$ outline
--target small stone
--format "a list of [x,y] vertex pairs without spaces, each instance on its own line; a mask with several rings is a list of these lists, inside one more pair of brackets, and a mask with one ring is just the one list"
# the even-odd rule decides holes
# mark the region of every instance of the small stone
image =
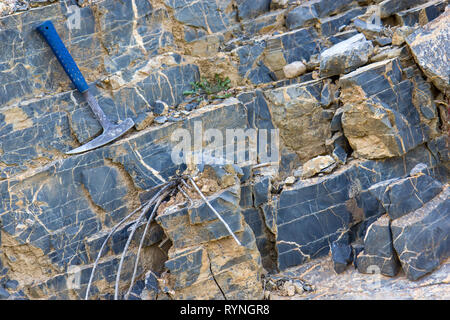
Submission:
[[352,248],[351,248],[350,244],[343,243],[338,241],[334,241],[331,245],[331,250],[333,263],[333,267],[336,273],[340,274],[340,273],[344,272],[347,267],[353,260]]
[[289,176],[291,177],[287,177],[285,180],[285,184],[287,185],[291,185],[295,183],[296,179],[294,176]]
[[165,116],[159,116],[155,118],[154,121],[155,122],[159,124],[163,124],[163,123],[167,122],[168,118]]
[[336,162],[331,156],[327,155],[325,156],[319,156],[308,161],[304,164],[302,170],[303,168],[302,178],[309,178],[315,175],[325,169],[331,166]]
[[0,288],[0,299],[6,299],[10,296],[9,292],[5,290],[1,285]]
[[305,73],[306,71],[306,66],[300,61],[296,61],[284,66],[283,69],[285,76],[290,79],[290,78],[294,78],[299,76]]
[[13,290],[17,289],[17,288],[19,284],[17,280],[8,280],[5,284],[5,288]]
[[185,110],[188,111],[192,111],[194,109],[198,106],[198,103],[188,103],[188,104],[184,106]]
[[409,175],[412,176],[418,175],[424,171],[428,168],[426,164],[422,163],[419,163],[411,170]]
[[341,164],[345,164],[347,160],[347,153],[341,146],[337,145],[333,151],[333,156],[336,160],[337,162]]
[[293,174],[294,176],[294,177],[298,178],[302,176],[303,171],[302,167],[300,167],[296,169]]
[[288,296],[294,296],[296,292],[295,286],[293,285],[292,281],[288,280],[290,281],[286,281],[283,286],[283,293]]
[[169,108],[168,104],[162,101],[158,100],[154,102],[153,111],[156,115],[160,115],[159,116],[167,114],[169,110]]
[[390,45],[392,43],[392,39],[388,37],[379,37],[374,40],[375,44],[376,44],[382,47],[385,46]]
[[296,294],[302,294],[304,291],[303,286],[304,288],[304,283],[302,281],[298,280],[294,280],[293,283],[294,288],[295,286],[295,290]]
[[135,129],[139,131],[144,129],[153,123],[153,122],[155,118],[153,112],[149,111],[150,112],[141,113],[135,121]]
[[307,292],[311,292],[314,291],[314,287],[308,284],[306,284],[303,286],[303,290]]
[[271,2],[271,6],[273,6],[273,8],[283,8],[287,7],[289,0],[272,0]]
[[342,116],[344,109],[341,107],[340,106],[335,112],[330,124],[332,133],[333,132],[340,131],[342,131]]

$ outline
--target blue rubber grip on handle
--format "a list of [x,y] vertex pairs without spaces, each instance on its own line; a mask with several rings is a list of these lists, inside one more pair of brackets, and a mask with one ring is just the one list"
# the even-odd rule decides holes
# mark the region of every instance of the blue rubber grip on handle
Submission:
[[37,27],[37,29],[42,35],[51,48],[60,63],[68,76],[77,89],[82,93],[88,90],[88,85],[72,57],[59,36],[51,21],[46,21]]

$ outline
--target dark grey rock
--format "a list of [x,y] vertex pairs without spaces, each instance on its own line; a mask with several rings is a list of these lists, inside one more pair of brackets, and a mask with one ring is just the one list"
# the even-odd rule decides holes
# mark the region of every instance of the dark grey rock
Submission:
[[392,277],[396,275],[401,267],[393,247],[389,219],[387,216],[383,216],[371,225],[367,231],[364,241],[364,252],[359,254],[357,258],[357,267],[359,272],[364,273],[380,273],[384,275]]
[[332,154],[333,156],[339,163],[344,164],[346,163],[348,155],[346,151],[341,146],[337,145],[334,149]]
[[222,31],[232,24],[232,22],[235,18],[236,13],[233,11],[230,12],[226,9],[230,6],[231,0],[227,0],[218,2],[213,2],[206,0],[196,1],[194,2],[190,0],[165,0],[164,2],[166,5],[174,10],[174,17],[183,24],[193,27],[201,28],[210,32],[214,33]]
[[306,6],[311,8],[311,10],[314,9],[318,16],[322,18],[328,16],[342,12],[350,8],[355,4],[353,0],[338,0],[334,1],[324,0],[312,0],[314,1],[309,1],[301,6]]
[[270,6],[271,0],[236,0],[237,7],[239,19],[244,20],[242,19],[247,19],[256,17],[270,10]]
[[253,186],[254,185],[251,184],[247,185],[241,186],[240,207],[243,208],[248,208],[253,207]]
[[16,290],[19,284],[17,280],[8,280],[7,282],[6,280],[5,287],[6,289],[15,290]]
[[323,85],[321,95],[321,102],[322,106],[327,107],[332,103],[335,101],[335,97],[333,87],[329,82],[327,82]]
[[[158,216],[156,220],[170,237],[174,246],[180,248],[186,247],[192,245],[198,245],[209,241],[231,236],[226,228],[223,224],[206,204],[203,202],[196,207],[183,209]],[[209,199],[210,203],[227,223],[234,233],[243,231],[239,201],[239,196],[233,188],[229,188],[215,195]],[[187,238],[184,233],[192,233],[191,237]],[[179,221],[183,221],[182,225]]]
[[428,167],[425,163],[419,163],[411,170],[409,174],[410,176],[414,176],[419,174],[422,173],[426,174]]
[[185,107],[184,107],[186,111],[191,111],[196,108],[199,104],[200,103],[187,103],[189,104],[185,105]]
[[434,156],[438,159],[443,162],[449,161],[450,159],[450,154],[448,146],[448,137],[447,135],[443,135],[434,139],[427,143],[427,145],[430,150]]
[[290,30],[296,29],[302,27],[307,26],[316,22],[318,22],[318,15],[314,7],[309,5],[302,5],[297,7],[290,11],[286,16],[286,27]]
[[320,20],[320,27],[322,36],[330,36],[339,32],[342,25],[349,25],[353,18],[354,18],[365,13],[366,9],[362,8],[354,8],[344,13],[329,17]]
[[1,285],[0,287],[0,299],[3,300],[9,298],[10,295],[8,291],[6,291]]
[[261,255],[262,265],[269,270],[275,269],[276,265],[273,258],[274,254],[274,246],[267,234],[267,228],[264,221],[265,221],[264,217],[260,210],[254,208],[250,208],[242,211],[242,213],[246,222],[253,232],[256,239],[256,245]]
[[255,91],[240,93],[242,94],[237,95],[237,99],[247,108],[248,112],[248,118],[250,128],[267,129],[273,129],[275,128],[273,124],[267,101],[265,99],[263,92],[260,90],[255,90]]
[[421,174],[419,175],[393,181],[384,182],[376,184],[369,189],[380,201],[392,220],[397,219],[421,207],[437,195],[444,188],[440,182],[425,174]]
[[167,114],[169,109],[169,108],[168,104],[163,101],[157,100],[153,105],[153,110],[154,114],[158,115],[158,116]]
[[155,117],[154,122],[159,124],[163,124],[168,121],[168,118],[165,116],[157,116],[159,117]]
[[425,163],[431,168],[436,166],[436,162],[429,151],[422,145],[402,156],[380,161],[371,160],[362,162],[358,166],[352,165],[342,171],[320,178],[313,182],[299,182],[288,190],[282,190],[276,209],[269,215],[276,218],[266,217],[266,221],[275,221],[276,228],[272,228],[276,236],[276,246],[278,253],[278,268],[281,270],[298,265],[308,260],[325,255],[329,252],[330,244],[340,236],[342,230],[347,230],[356,225],[360,228],[352,229],[356,236],[364,236],[367,225],[367,221],[372,222],[386,212],[378,200],[367,189],[375,183],[392,178],[406,176],[414,166],[421,162]]
[[448,187],[436,197],[417,210],[399,219],[393,221],[391,227],[394,240],[394,247],[398,255],[408,279],[415,280],[430,272],[438,267],[440,263],[450,256],[450,240],[448,236],[450,233],[450,193]]
[[362,243],[356,242],[351,244],[353,259],[353,264],[356,269],[357,267],[357,258],[360,253],[364,251],[364,244]]
[[268,201],[269,195],[271,188],[271,181],[270,177],[264,177],[259,181],[254,184],[253,188],[254,206],[257,207],[264,203]]
[[431,1],[422,5],[403,11],[395,13],[395,16],[400,25],[407,26],[414,26],[418,24],[422,25],[428,23],[436,18],[445,11],[445,9],[448,1],[443,0],[439,1]]
[[333,45],[348,39],[358,34],[358,31],[353,29],[352,30],[348,30],[346,31],[340,32],[329,37],[328,36],[328,41]]
[[341,123],[342,116],[344,109],[342,108],[338,108],[335,112],[330,124],[332,133],[333,132],[340,131],[342,131],[342,121]]
[[344,272],[347,267],[353,260],[353,253],[352,248],[347,239],[344,240],[340,238],[331,244],[331,254],[333,263],[333,267],[336,273],[340,274],[340,273]]
[[415,60],[425,74],[433,83],[438,89],[445,93],[448,93],[450,89],[450,76],[448,70],[448,60],[446,55],[449,50],[450,18],[450,10],[447,10],[441,15],[423,27],[418,28],[418,29],[405,39]]
[[378,37],[380,38],[376,38],[374,41],[377,45],[381,46],[381,47],[389,45],[392,43],[392,39],[388,37]]
[[386,18],[392,15],[397,12],[422,4],[426,3],[428,0],[384,0],[379,4],[380,10],[380,17],[382,18]]

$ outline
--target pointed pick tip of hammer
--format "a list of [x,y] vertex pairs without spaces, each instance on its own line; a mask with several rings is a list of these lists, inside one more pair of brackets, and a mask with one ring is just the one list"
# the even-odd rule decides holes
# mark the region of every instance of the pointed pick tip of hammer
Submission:
[[130,130],[134,125],[134,121],[130,118],[128,118],[123,121],[117,125],[114,125],[103,131],[103,133],[89,142],[81,146],[67,152],[64,154],[70,155],[77,154],[92,150],[105,145],[115,140]]

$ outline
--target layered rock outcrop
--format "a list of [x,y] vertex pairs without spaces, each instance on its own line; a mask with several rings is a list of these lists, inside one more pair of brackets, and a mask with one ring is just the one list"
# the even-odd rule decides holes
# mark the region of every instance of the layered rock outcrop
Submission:
[[[372,273],[377,267],[382,274],[393,276],[402,268],[410,281],[432,272],[449,254],[448,170],[449,166],[448,146],[449,64],[447,60],[449,12],[447,1],[392,1],[327,0],[293,1],[127,0],[61,1],[23,1],[27,7],[10,0],[0,8],[0,299],[83,299],[100,247],[114,226],[153,195],[153,188],[183,173],[197,175],[203,192],[242,243],[240,247],[202,199],[196,197],[192,204],[180,194],[166,198],[146,237],[129,299],[263,299],[262,273],[281,271],[329,254],[335,259],[335,270],[341,272],[353,261],[360,272]],[[95,97],[113,123],[131,117],[136,125],[128,134],[110,144],[82,154],[69,156],[64,153],[96,137],[102,129],[80,94],[74,88],[35,27],[44,20],[51,20],[86,78]],[[214,144],[202,135],[217,131],[225,138],[229,129],[258,133],[275,129],[267,147],[262,145],[262,136],[249,137],[247,155],[253,146],[258,153],[254,161],[234,161],[236,166],[205,164],[210,155],[204,155],[202,163],[175,163],[173,153],[180,141],[172,137],[177,132],[189,133],[193,152]],[[112,299],[119,261],[131,231],[131,223],[123,224],[106,244],[93,279],[90,296],[95,299]],[[124,260],[119,292],[127,291],[144,226],[139,226]],[[225,156],[228,144],[233,145],[231,158],[235,159],[234,141],[216,145],[215,154]],[[219,78],[215,74],[228,78],[230,83],[208,86]],[[200,88],[218,89],[212,93],[198,94]],[[214,175],[201,180],[206,171]],[[277,159],[267,161],[267,152]]]

